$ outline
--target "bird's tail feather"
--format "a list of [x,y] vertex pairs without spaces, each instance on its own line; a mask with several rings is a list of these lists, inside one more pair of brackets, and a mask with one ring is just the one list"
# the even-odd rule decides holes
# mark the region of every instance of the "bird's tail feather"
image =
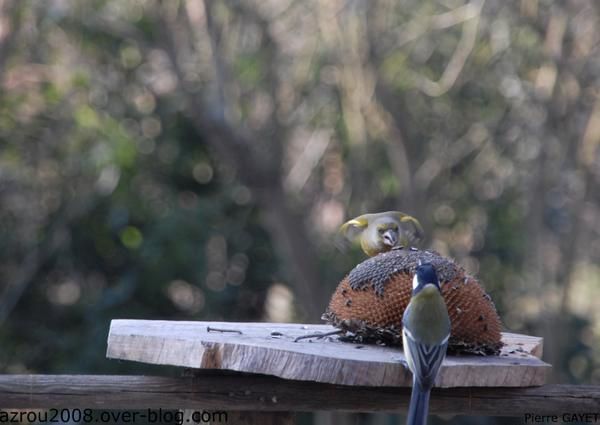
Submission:
[[426,425],[428,414],[430,393],[431,389],[424,389],[418,384],[414,383],[413,386],[407,419],[407,425]]

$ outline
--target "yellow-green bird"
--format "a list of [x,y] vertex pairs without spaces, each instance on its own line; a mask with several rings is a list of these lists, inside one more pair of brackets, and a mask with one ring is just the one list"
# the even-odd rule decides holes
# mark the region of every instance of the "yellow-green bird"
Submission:
[[423,237],[424,233],[419,221],[414,217],[398,211],[387,211],[387,212],[364,214],[350,220],[343,224],[340,228],[340,233],[347,239],[351,241],[359,241],[362,249],[368,256],[374,256],[380,253],[388,251],[394,247],[399,246],[409,246],[413,243],[417,242]]

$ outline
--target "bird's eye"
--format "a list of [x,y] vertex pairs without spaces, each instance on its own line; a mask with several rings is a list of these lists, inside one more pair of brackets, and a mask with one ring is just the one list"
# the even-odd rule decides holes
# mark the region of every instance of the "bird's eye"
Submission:
[[384,228],[378,228],[378,232],[379,234],[383,234],[385,230]]

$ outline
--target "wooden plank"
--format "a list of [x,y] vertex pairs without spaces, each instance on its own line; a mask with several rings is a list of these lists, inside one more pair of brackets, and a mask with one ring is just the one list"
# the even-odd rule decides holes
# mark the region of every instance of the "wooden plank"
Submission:
[[205,423],[216,424],[227,423],[239,425],[291,425],[295,423],[294,414],[289,412],[247,411],[238,411],[220,412],[213,417],[212,412],[200,411],[192,409],[186,409],[181,411],[183,415],[182,421],[176,423]]
[[[234,323],[170,321],[113,320],[109,331],[107,357],[116,359],[203,369],[219,369],[271,375],[288,379],[348,385],[405,387],[411,385],[411,374],[403,363],[405,355],[397,348],[355,344],[341,342],[335,337],[294,341],[299,336],[317,332],[327,332],[335,329],[328,325],[278,324],[272,323]],[[438,380],[439,387],[482,386],[514,387],[542,385],[550,366],[535,356],[542,352],[542,338],[511,334],[503,334],[505,348],[500,356],[448,356],[444,362]],[[208,327],[230,331],[238,331],[242,334],[233,332],[207,331]]]
[[249,412],[245,411],[243,412],[232,412],[228,416],[228,423],[243,425],[291,425],[295,423],[294,417],[292,414],[285,412]]
[[[410,396],[410,388],[344,386],[301,381],[286,380],[270,376],[214,371],[201,371],[199,376],[177,378],[144,376],[76,375],[0,375],[0,409],[62,408],[126,409],[188,409],[231,412],[236,411],[314,411],[318,410],[360,412],[406,412]],[[597,412],[600,405],[600,386],[546,385],[541,387],[517,388],[493,387],[434,389],[430,404],[431,412],[437,414],[485,415],[496,416],[521,416],[525,413],[553,414]]]

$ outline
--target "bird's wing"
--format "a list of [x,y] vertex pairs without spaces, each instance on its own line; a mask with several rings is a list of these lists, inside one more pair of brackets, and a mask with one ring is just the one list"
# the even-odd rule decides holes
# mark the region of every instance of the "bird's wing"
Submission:
[[424,344],[416,340],[410,331],[404,327],[403,330],[404,351],[407,361],[416,380],[420,383],[423,388],[431,388],[434,384],[435,379],[437,375],[446,353],[448,343],[449,335],[439,344],[435,345],[430,345]]
[[368,219],[363,215],[348,221],[341,225],[339,232],[342,235],[347,239],[353,242],[368,225]]
[[393,212],[394,216],[399,222],[403,224],[407,224],[411,227],[413,231],[413,235],[415,239],[420,240],[424,237],[425,233],[419,221],[415,218],[409,215],[405,214],[401,212],[396,211]]

